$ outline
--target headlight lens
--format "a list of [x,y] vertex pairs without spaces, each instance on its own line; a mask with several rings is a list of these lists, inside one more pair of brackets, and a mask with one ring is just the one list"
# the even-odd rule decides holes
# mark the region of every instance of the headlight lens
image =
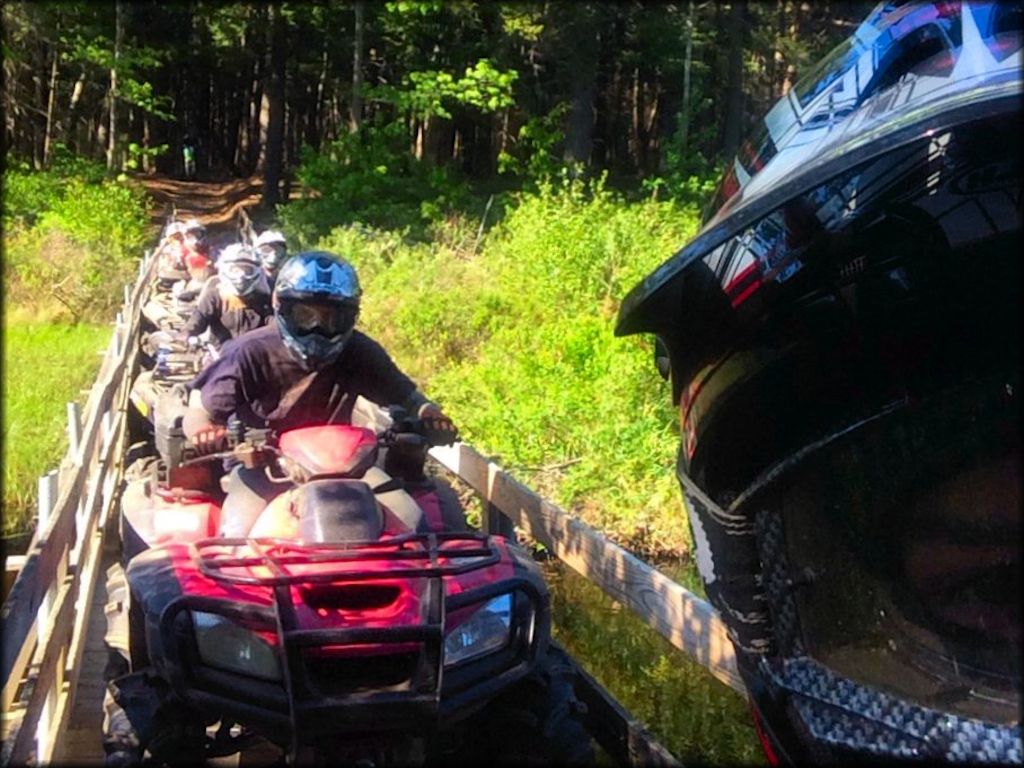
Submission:
[[452,631],[445,639],[445,667],[497,651],[508,644],[511,630],[513,609],[513,599],[511,594],[505,594],[491,600],[482,606],[468,619]]
[[207,665],[271,681],[278,681],[282,679],[280,663],[274,648],[256,634],[219,615],[203,612],[191,612],[200,660]]

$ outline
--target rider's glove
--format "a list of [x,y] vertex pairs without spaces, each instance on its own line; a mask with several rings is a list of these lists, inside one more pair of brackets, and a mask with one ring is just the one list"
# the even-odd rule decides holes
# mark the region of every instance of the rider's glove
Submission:
[[228,445],[228,433],[226,427],[219,425],[211,425],[210,427],[194,434],[191,440],[193,446],[200,455],[215,453],[225,450]]
[[458,431],[449,417],[442,412],[439,407],[431,403],[427,403],[420,408],[419,417],[422,423],[424,435],[431,445],[450,445],[458,439]]

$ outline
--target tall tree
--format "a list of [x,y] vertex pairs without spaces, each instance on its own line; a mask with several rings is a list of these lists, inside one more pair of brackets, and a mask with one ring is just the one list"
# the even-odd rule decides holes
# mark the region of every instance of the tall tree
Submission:
[[355,0],[354,11],[354,34],[351,108],[351,129],[357,132],[362,124],[363,53],[365,24],[365,0]]
[[265,146],[263,157],[263,170],[265,182],[263,200],[264,206],[273,207],[278,201],[279,189],[283,160],[285,117],[285,71],[286,67],[285,48],[285,23],[280,3],[273,3],[270,7],[271,22],[270,27],[270,59],[266,92],[267,118]]
[[727,31],[728,49],[728,62],[727,81],[725,93],[726,105],[723,129],[722,156],[730,158],[737,152],[743,132],[743,73],[746,3],[734,0],[730,6]]

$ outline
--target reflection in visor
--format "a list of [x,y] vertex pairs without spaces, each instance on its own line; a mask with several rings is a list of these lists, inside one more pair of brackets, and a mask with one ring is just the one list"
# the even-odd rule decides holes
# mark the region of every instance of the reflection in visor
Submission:
[[304,335],[318,330],[324,335],[331,338],[342,335],[353,328],[357,313],[356,308],[346,305],[334,304],[293,303],[282,307],[282,313],[286,316],[289,327],[293,332],[299,335]]
[[265,267],[272,267],[277,266],[284,257],[285,249],[284,245],[263,245],[256,249]]
[[[813,575],[791,591],[807,653],[849,679],[914,700],[918,704],[992,722],[1011,723],[1019,719],[1021,616],[1021,483],[1017,412],[1011,386],[977,385],[914,408],[905,408],[860,427],[791,470],[758,503],[775,509],[784,527],[787,572]],[[878,445],[890,446],[884,453],[870,448]]]
[[227,279],[232,282],[244,281],[254,279],[259,276],[259,267],[251,263],[231,263],[220,267],[220,273]]

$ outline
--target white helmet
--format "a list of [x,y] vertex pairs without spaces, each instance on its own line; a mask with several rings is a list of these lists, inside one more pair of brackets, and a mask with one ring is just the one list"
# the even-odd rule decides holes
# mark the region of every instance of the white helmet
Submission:
[[273,230],[266,230],[258,236],[253,247],[258,248],[263,245],[279,244],[286,245],[286,239],[281,232]]
[[168,224],[164,232],[164,239],[168,240],[176,235],[184,237],[185,230],[184,223],[177,221],[175,221]]
[[200,242],[204,240],[206,236],[206,228],[197,218],[192,218],[181,224],[184,235],[188,238],[190,234],[194,234],[195,240]]
[[270,276],[274,275],[284,260],[286,252],[286,241],[284,236],[280,231],[268,230],[259,235],[253,246],[261,261],[264,269]]
[[240,243],[236,243],[227,246],[221,251],[217,263],[217,269],[221,279],[231,286],[236,295],[245,296],[256,288],[261,275],[260,260],[251,248]]

